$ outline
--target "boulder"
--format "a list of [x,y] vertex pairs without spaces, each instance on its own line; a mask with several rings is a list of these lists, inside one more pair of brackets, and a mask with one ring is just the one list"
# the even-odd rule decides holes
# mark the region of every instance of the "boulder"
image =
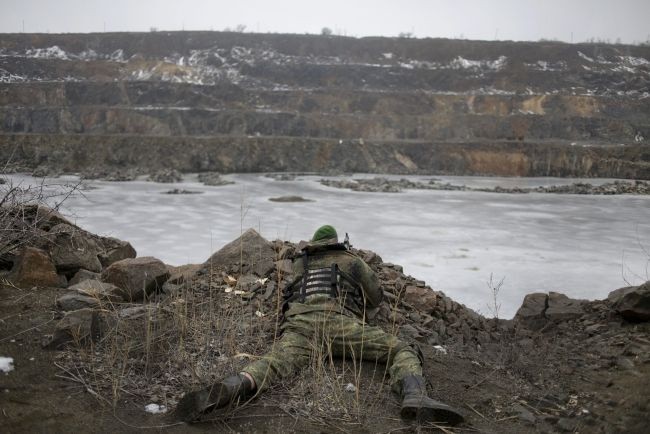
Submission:
[[50,257],[45,251],[32,247],[25,247],[17,257],[15,261],[12,269],[8,277],[15,285],[25,288],[30,288],[34,286],[59,287],[64,286],[62,280],[56,271],[55,265]]
[[585,300],[580,300],[572,299],[563,294],[555,292],[550,292],[548,298],[548,306],[545,312],[545,317],[549,320],[557,323],[567,321],[573,319],[578,318],[584,314],[584,305],[588,302]]
[[421,311],[429,313],[435,310],[437,303],[437,297],[431,288],[414,286],[411,285],[406,287],[404,291],[404,301]]
[[92,342],[97,342],[104,334],[114,321],[113,317],[108,312],[86,308],[69,312],[59,321],[51,338],[43,347],[47,349],[60,349],[69,344],[83,345]]
[[181,182],[183,178],[181,173],[174,169],[162,169],[152,173],[151,173],[148,179],[150,181],[162,183],[170,183]]
[[97,255],[102,254],[102,248],[93,236],[89,233],[69,224],[61,223],[52,228],[49,233],[52,237],[52,244],[50,247],[50,254],[57,269],[61,272],[72,275],[82,268],[90,271],[97,272],[101,271],[102,267]]
[[526,295],[521,306],[516,313],[514,317],[514,321],[521,324],[526,327],[534,330],[539,329],[546,323],[546,319],[544,315],[547,308],[548,299],[548,295],[544,293],[532,293]]
[[60,297],[56,299],[56,306],[60,309],[64,311],[73,311],[86,308],[99,308],[101,304],[100,300],[96,298],[87,295],[83,295],[75,291],[70,291]]
[[649,281],[631,291],[628,291],[617,300],[614,306],[616,310],[620,313],[623,318],[629,321],[636,322],[650,321],[650,281]]
[[618,302],[621,298],[627,294],[635,291],[638,287],[636,286],[630,286],[626,287],[623,287],[610,292],[607,297],[608,300],[614,303]]
[[99,280],[101,274],[90,271],[84,269],[80,269],[72,278],[68,283],[70,285],[75,285],[82,282],[86,280]]
[[229,267],[234,264],[241,265],[243,274],[254,272],[258,276],[263,277],[270,273],[275,267],[276,254],[272,244],[253,229],[248,229],[242,236],[231,242],[212,255],[204,264],[204,267],[224,269]]
[[120,288],[123,299],[127,301],[138,301],[143,299],[155,291],[160,290],[165,282],[169,277],[169,273],[167,268],[164,263],[157,259],[152,257],[142,257],[121,260],[112,264],[102,272],[102,280],[115,285]]
[[110,283],[100,281],[96,279],[88,279],[69,287],[69,291],[77,291],[78,293],[94,297],[103,300],[113,302],[119,302],[123,301],[121,295],[122,289]]
[[100,253],[98,257],[103,268],[105,268],[116,262],[125,259],[134,258],[138,255],[136,251],[129,242],[123,241],[116,238],[108,237],[102,237],[101,242],[104,248],[104,251]]
[[88,307],[97,308],[107,305],[109,306],[115,303],[119,303],[124,301],[121,295],[121,290],[114,285],[96,280],[85,280],[70,287],[67,292],[56,300],[56,306],[65,311],[77,310]]

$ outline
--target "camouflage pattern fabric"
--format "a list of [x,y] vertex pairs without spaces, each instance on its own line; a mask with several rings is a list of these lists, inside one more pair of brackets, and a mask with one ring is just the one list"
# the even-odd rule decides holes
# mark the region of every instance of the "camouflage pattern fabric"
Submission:
[[278,380],[291,376],[307,365],[312,357],[324,357],[330,354],[337,358],[341,358],[374,361],[386,364],[392,385],[396,387],[401,379],[408,375],[422,375],[421,361],[415,350],[394,336],[385,332],[379,327],[368,325],[356,318],[335,312],[312,311],[289,316],[283,326],[284,332],[280,340],[275,343],[271,352],[245,367],[242,371],[251,375],[255,381],[258,391],[262,391]]
[[[242,371],[251,375],[255,381],[259,393],[278,380],[288,377],[307,365],[312,357],[325,357],[329,355],[339,358],[349,358],[386,363],[392,386],[397,387],[401,379],[408,375],[422,375],[421,362],[416,351],[411,347],[378,327],[367,325],[363,320],[366,308],[377,308],[384,297],[377,276],[363,260],[345,250],[324,250],[309,256],[309,269],[327,267],[334,263],[357,282],[363,290],[361,309],[350,309],[350,303],[340,297],[335,300],[324,294],[308,296],[304,302],[291,302],[282,326],[283,334],[280,340],[274,343],[272,350],[264,356],[245,367]],[[294,263],[295,285],[298,292],[304,269],[302,261],[298,258]]]

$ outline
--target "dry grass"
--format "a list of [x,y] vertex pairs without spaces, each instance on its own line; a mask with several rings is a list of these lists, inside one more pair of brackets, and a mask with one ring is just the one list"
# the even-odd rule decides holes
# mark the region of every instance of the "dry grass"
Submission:
[[46,241],[46,234],[43,229],[57,213],[62,204],[69,198],[74,195],[82,194],[80,182],[68,184],[47,184],[44,179],[38,184],[34,185],[15,183],[10,179],[0,184],[0,266],[11,264],[13,256],[21,247],[31,245],[39,245]]
[[[113,324],[99,341],[91,346],[74,346],[61,353],[58,363],[68,378],[81,384],[102,402],[115,406],[125,399],[131,399],[141,404],[158,403],[172,410],[185,392],[211,384],[230,374],[240,371],[248,362],[268,352],[280,335],[281,292],[276,290],[275,296],[264,302],[260,296],[247,301],[233,291],[226,292],[229,287],[219,273],[214,271],[206,276],[186,281],[181,290],[147,304],[136,306],[137,315],[130,317],[113,316]],[[386,407],[395,406],[390,415],[397,415],[397,403],[391,395],[387,379],[387,367],[383,364],[357,361],[355,357],[344,360],[333,359],[326,343],[313,341],[310,365],[297,376],[273,386],[271,391],[248,405],[254,406],[262,402],[292,416],[299,416],[317,425],[329,426],[333,421],[353,427],[373,419],[386,417]],[[279,269],[271,275],[277,288],[281,287],[284,279]],[[400,304],[400,293],[390,302],[394,309]],[[399,326],[393,322],[389,328],[396,333]],[[257,292],[264,293],[264,287]]]

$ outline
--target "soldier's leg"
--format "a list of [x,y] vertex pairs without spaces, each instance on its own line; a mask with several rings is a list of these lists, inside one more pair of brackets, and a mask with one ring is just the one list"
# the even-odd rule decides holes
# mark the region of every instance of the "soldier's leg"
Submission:
[[286,330],[283,334],[281,338],[274,346],[270,352],[243,368],[242,372],[250,375],[253,379],[258,393],[264,390],[281,378],[286,378],[308,364],[311,353],[311,347],[310,338],[304,334]]
[[275,381],[291,374],[308,363],[311,350],[309,339],[304,333],[289,331],[285,331],[281,339],[277,342],[269,353],[247,366],[238,374],[230,376],[208,387],[185,394],[176,408],[176,416],[185,421],[191,422],[199,419],[201,415],[214,409],[232,406],[236,406],[239,402],[249,399],[257,393],[262,391]]
[[332,345],[332,352],[339,357],[352,357],[369,361],[377,361],[387,365],[390,381],[395,391],[399,391],[399,382],[408,375],[422,375],[422,362],[416,350],[396,337],[375,326],[370,326],[357,319],[343,315],[335,315],[330,317],[327,329]]
[[369,326],[356,319],[341,315],[340,318],[332,318],[328,323],[328,330],[333,347],[333,351],[339,356],[352,356],[365,360],[384,362],[388,366],[393,390],[401,396],[402,400],[400,415],[404,418],[425,421],[433,421],[446,422],[454,425],[460,423],[464,420],[462,414],[452,407],[428,397],[425,381],[422,375],[422,362],[414,349],[396,337],[383,331],[380,327]]

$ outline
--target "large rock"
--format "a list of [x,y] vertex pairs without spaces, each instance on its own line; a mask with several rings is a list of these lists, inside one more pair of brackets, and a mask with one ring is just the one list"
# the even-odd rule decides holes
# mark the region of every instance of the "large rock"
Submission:
[[103,336],[107,329],[114,324],[114,320],[111,315],[106,311],[101,311],[87,308],[69,312],[59,321],[51,338],[44,346],[47,349],[62,349],[66,344],[84,345],[90,342],[97,342]]
[[623,297],[627,294],[635,291],[639,287],[637,286],[629,286],[627,287],[623,287],[610,292],[608,295],[607,299],[613,303],[617,302]]
[[69,285],[75,285],[82,282],[86,280],[98,280],[102,274],[98,273],[89,271],[88,270],[80,269],[68,282]]
[[102,272],[102,280],[115,285],[121,289],[121,296],[127,301],[138,301],[143,299],[155,291],[162,289],[162,286],[169,277],[169,273],[167,268],[164,263],[157,259],[152,257],[142,257],[121,260],[112,264]]
[[52,237],[52,245],[50,248],[50,254],[58,270],[67,274],[72,275],[80,269],[84,269],[95,272],[101,271],[102,267],[100,262],[97,256],[103,251],[102,247],[91,234],[76,227],[63,223],[55,226],[48,232]]
[[532,293],[526,295],[521,306],[516,313],[514,319],[515,321],[533,330],[539,329],[545,325],[547,321],[544,315],[547,308],[548,299],[548,295],[544,293]]
[[63,311],[73,311],[88,308],[101,308],[101,303],[99,299],[86,295],[81,294],[76,291],[70,291],[56,299],[56,306]]
[[275,265],[276,255],[273,244],[264,238],[253,229],[248,229],[242,236],[231,242],[212,255],[203,265],[207,268],[228,268],[233,265],[240,265],[244,274],[251,272],[261,277],[266,275],[272,271]]
[[434,312],[437,304],[437,296],[430,288],[414,286],[412,285],[406,287],[404,291],[404,301],[408,303],[418,310],[428,313]]
[[617,300],[614,307],[621,315],[626,320],[635,322],[646,321],[650,321],[650,280],[644,284],[630,291],[628,291]]
[[136,251],[129,242],[110,237],[104,237],[100,239],[103,245],[104,251],[98,255],[102,267],[107,267],[116,262],[125,259],[134,258],[138,255]]
[[545,317],[549,320],[558,323],[578,318],[584,314],[584,306],[588,301],[582,300],[572,299],[563,294],[555,292],[550,292],[548,299],[548,306],[545,312]]
[[35,286],[58,287],[64,286],[64,282],[57,273],[55,266],[49,255],[45,252],[39,249],[31,247],[25,247],[17,257],[15,261],[12,269],[8,277],[19,287],[28,288]]
[[121,294],[122,290],[114,285],[96,280],[85,280],[80,283],[71,286],[67,292],[56,300],[57,306],[64,311],[68,311],[80,309],[88,307],[93,308],[108,307],[120,302],[124,301]]

